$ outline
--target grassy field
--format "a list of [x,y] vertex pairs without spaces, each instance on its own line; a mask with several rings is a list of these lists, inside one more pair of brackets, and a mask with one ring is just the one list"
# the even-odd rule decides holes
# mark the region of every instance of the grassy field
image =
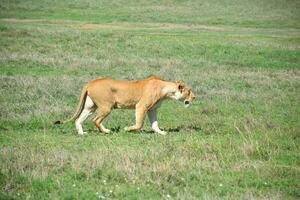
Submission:
[[[0,195],[0,199],[293,199],[300,199],[300,0],[258,0],[210,0],[194,1],[176,0],[154,1],[142,0],[138,1],[38,0],[0,0]],[[124,127],[134,123],[134,110],[115,110],[103,123],[115,131],[108,135],[99,134],[90,119],[86,121],[84,128],[90,134],[85,137],[77,136],[74,123],[54,127],[53,122],[67,117],[75,110],[82,87],[86,82],[97,77],[110,77],[118,79],[141,79],[151,75],[156,75],[169,80],[182,80],[192,87],[197,96],[195,103],[186,110],[180,102],[166,101],[159,110],[159,120],[161,128],[169,132],[165,137],[152,132],[147,119],[142,131],[134,134],[122,131]]]

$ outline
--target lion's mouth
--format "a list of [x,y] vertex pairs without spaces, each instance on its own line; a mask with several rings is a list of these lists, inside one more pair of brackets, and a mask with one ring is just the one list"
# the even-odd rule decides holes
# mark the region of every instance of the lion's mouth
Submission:
[[188,100],[184,100],[184,105],[186,108],[190,106],[190,101]]

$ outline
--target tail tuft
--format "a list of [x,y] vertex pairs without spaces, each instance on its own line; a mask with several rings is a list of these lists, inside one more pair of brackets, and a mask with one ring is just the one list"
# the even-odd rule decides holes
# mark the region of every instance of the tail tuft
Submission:
[[63,123],[59,120],[54,122],[55,125],[59,125]]
[[64,124],[71,121],[75,121],[78,118],[82,111],[83,110],[87,95],[87,91],[86,86],[84,86],[81,93],[79,101],[79,103],[75,112],[72,117],[71,117],[68,119],[61,121],[59,120],[54,122],[55,126],[56,125]]

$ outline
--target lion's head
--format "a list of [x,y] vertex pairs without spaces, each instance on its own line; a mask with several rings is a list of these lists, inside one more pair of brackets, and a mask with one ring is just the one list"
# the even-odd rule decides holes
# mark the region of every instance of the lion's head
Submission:
[[176,86],[176,90],[171,97],[172,98],[181,101],[183,101],[185,107],[189,107],[189,106],[194,99],[195,99],[195,95],[194,94],[189,87],[186,86],[183,81],[177,81],[175,82]]

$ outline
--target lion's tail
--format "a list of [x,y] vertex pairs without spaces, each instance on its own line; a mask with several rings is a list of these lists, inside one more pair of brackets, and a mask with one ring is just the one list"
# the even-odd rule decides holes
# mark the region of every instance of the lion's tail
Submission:
[[56,124],[64,124],[68,122],[73,121],[77,119],[81,113],[84,107],[87,95],[87,89],[85,85],[84,88],[83,88],[81,93],[80,98],[76,111],[73,115],[73,116],[68,119],[67,119],[63,121],[59,121],[59,120],[53,123]]

